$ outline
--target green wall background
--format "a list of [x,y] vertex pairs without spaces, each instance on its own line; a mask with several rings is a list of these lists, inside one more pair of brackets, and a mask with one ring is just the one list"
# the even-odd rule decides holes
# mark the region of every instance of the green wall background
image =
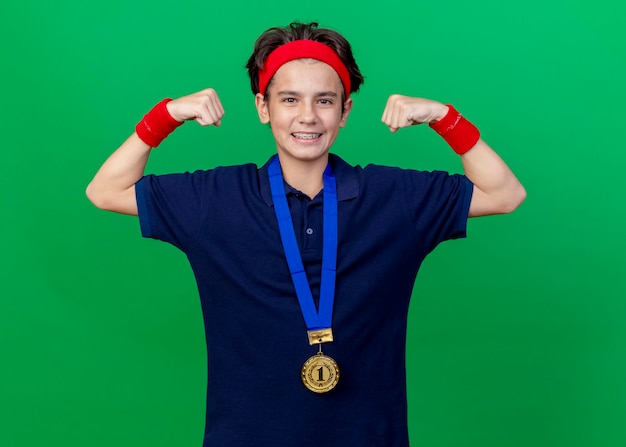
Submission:
[[101,163],[132,132],[135,122],[158,100],[212,87],[218,91],[227,112],[220,129],[185,124],[153,154],[148,170],[159,174],[251,161],[261,163],[274,151],[270,132],[258,123],[243,66],[258,34],[270,26],[286,24],[294,19],[316,20],[343,33],[351,42],[367,82],[355,98],[355,110],[333,149],[352,163],[381,163],[421,169],[461,170],[459,159],[426,127],[413,127],[393,135],[379,122],[386,99],[393,92],[451,102],[481,128],[484,138],[504,157],[528,189],[528,200],[512,215],[471,220],[468,239],[443,244],[426,262],[417,282],[410,315],[408,362],[411,441],[413,446],[556,446],[623,447],[626,443],[626,289],[624,285],[625,149],[623,140],[626,61],[625,4],[608,0],[505,3],[496,1],[396,2],[385,5],[356,2],[202,2],[153,0],[92,2],[34,0],[0,5],[0,46],[3,77],[0,116],[1,227],[3,236],[0,276],[0,445],[9,447],[54,446],[200,446],[203,426],[205,365],[202,323],[194,280],[183,255],[168,245],[140,238],[137,219],[96,210],[84,197],[84,188]]

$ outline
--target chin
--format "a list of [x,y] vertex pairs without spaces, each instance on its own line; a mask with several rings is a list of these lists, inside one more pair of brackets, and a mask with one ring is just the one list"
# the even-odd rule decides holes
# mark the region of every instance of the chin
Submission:
[[314,162],[319,160],[328,156],[328,150],[323,152],[307,153],[290,153],[285,155],[291,158],[306,162]]
[[327,157],[330,149],[310,148],[304,148],[300,147],[298,148],[292,148],[291,150],[287,150],[279,151],[279,154],[294,159],[302,161],[314,161]]

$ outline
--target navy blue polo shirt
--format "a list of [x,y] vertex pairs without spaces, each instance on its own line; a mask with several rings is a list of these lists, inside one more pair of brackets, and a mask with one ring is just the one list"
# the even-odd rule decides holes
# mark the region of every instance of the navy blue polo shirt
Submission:
[[[249,164],[181,174],[145,177],[135,185],[142,235],[172,243],[186,254],[196,278],[203,311],[208,355],[208,372],[205,447],[304,446],[346,447],[354,445],[396,447],[408,447],[405,351],[408,306],[418,269],[426,255],[444,240],[464,237],[473,186],[466,177],[442,172],[427,172],[372,165],[354,168],[332,153],[330,157],[337,181],[338,201],[338,248],[336,289],[333,319],[334,342],[323,345],[324,352],[336,360],[342,373],[338,385],[332,392],[319,395],[307,390],[300,380],[301,366],[318,348],[308,344],[307,333],[281,243],[271,197],[266,164],[262,168]],[[314,297],[318,300],[321,268],[323,193],[312,199],[285,184],[298,243]]]

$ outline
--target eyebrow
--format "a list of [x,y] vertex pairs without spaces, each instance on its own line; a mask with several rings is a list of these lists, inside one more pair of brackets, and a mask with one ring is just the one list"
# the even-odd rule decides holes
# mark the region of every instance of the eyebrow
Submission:
[[[314,96],[319,97],[336,97],[339,95],[335,92],[331,91],[321,91],[323,92],[319,92]],[[294,91],[281,91],[277,94],[283,96],[297,96],[301,95],[298,92]]]

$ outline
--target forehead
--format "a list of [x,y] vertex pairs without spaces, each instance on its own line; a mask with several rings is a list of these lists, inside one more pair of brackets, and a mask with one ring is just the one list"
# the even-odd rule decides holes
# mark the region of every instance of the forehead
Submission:
[[271,84],[281,90],[288,88],[291,90],[321,89],[331,91],[341,92],[342,86],[339,76],[334,69],[324,62],[309,58],[297,59],[286,63],[279,68],[273,77]]

